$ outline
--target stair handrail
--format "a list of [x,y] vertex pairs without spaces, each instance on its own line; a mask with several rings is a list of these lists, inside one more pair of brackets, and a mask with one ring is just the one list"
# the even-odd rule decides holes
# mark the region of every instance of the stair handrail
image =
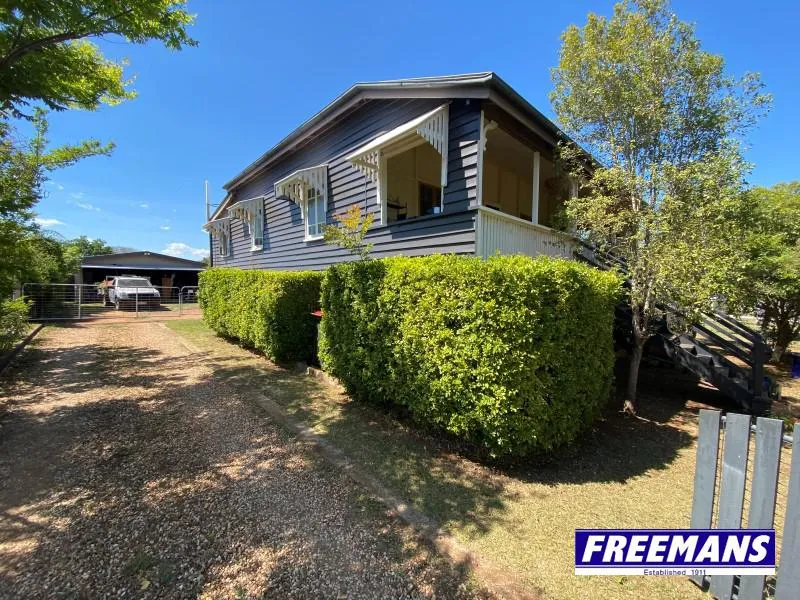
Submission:
[[[764,392],[764,366],[771,353],[761,333],[749,327],[733,317],[718,310],[702,311],[700,315],[710,320],[741,337],[748,339],[752,345],[749,354],[737,347],[733,354],[748,364],[751,369],[751,384],[753,392],[756,396],[762,396]],[[618,268],[627,281],[629,272],[626,261],[609,250],[602,250],[585,240],[578,239],[581,245],[591,252],[591,256],[580,253],[583,258],[603,269]],[[665,311],[676,313],[688,320],[692,328],[712,337],[714,341],[730,350],[735,347],[731,343],[705,327],[693,322],[681,308],[673,303],[673,306],[664,306]]]

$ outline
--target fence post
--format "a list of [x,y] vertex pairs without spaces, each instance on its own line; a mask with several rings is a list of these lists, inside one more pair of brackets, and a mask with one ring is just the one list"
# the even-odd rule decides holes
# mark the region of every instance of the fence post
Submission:
[[77,284],[78,292],[77,296],[78,300],[78,304],[77,317],[80,321],[81,317],[82,303],[82,286]]
[[[711,527],[713,511],[717,472],[717,460],[719,449],[721,412],[701,408],[700,413],[699,433],[694,484],[694,492],[690,527],[694,529],[707,529]],[[700,588],[705,588],[705,578],[701,575],[691,577]]]
[[179,316],[182,316],[183,302],[183,290],[185,286],[184,287],[178,288],[179,302]]
[[135,317],[138,318],[139,311],[138,310],[138,288],[135,288]]
[[764,343],[760,335],[755,335],[753,339],[752,370],[752,381],[753,391],[755,398],[760,398],[764,395],[763,368],[765,360],[765,352]]
[[[717,529],[739,529],[741,525],[745,489],[751,420],[749,415],[728,413],[726,417],[724,445],[720,479],[719,500],[719,507],[717,521]],[[732,597],[733,587],[733,575],[713,575],[711,579],[710,591],[712,595],[720,600],[728,600]]]
[[[748,522],[748,529],[772,529],[773,525],[784,423],[781,419],[757,418],[755,452]],[[761,575],[745,575],[740,577],[738,600],[761,600],[764,595],[765,576]]]
[[797,436],[794,435],[788,492],[788,498],[784,526],[780,563],[778,567],[775,600],[791,600],[797,597],[797,592],[800,587],[800,569],[796,568],[800,560],[800,449],[798,449]]

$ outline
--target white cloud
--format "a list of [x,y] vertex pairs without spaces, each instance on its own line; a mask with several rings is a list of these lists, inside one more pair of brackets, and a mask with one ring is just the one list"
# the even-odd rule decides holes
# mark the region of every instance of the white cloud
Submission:
[[47,228],[66,224],[61,221],[57,219],[53,218],[46,218],[36,217],[34,220],[35,223],[41,227]]
[[166,248],[161,251],[160,253],[183,258],[198,260],[209,255],[209,250],[206,248],[195,248],[181,242],[173,242],[168,244]]
[[90,203],[86,202],[80,202],[76,201],[71,203],[78,207],[85,210],[91,210],[100,212],[102,210],[98,207],[96,207]]
[[56,184],[56,188],[61,191],[64,190],[64,186],[60,184]]
[[71,200],[68,200],[68,203],[84,210],[95,211],[101,212],[100,208],[95,206],[89,202],[85,200],[86,196],[84,192],[74,192],[69,194]]
[[149,207],[150,206],[146,203],[143,203],[139,204],[139,207],[143,209],[148,209]]
[[172,228],[170,226],[166,226],[160,226],[160,229],[163,231],[168,231]]

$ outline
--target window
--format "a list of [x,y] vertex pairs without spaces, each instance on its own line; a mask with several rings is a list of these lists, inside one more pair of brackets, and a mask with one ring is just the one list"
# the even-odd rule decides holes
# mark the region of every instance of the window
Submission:
[[250,238],[250,249],[254,251],[263,249],[264,225],[264,199],[262,195],[257,197],[240,201],[234,204],[229,207],[229,215],[233,218],[241,221],[244,235]]
[[302,218],[305,224],[305,241],[321,239],[326,221],[328,184],[327,179],[327,165],[318,165],[318,166],[301,169],[280,180],[275,183],[275,198],[287,198],[300,206]]
[[419,201],[420,209],[419,211],[421,215],[427,215],[436,214],[441,205],[441,188],[421,182],[419,185]]
[[119,287],[132,287],[130,288],[143,287],[148,288],[152,287],[151,282],[147,279],[139,277],[140,278],[130,277],[121,277],[116,279],[116,286]]
[[377,184],[377,200],[381,207],[381,223],[385,224],[431,214],[437,214],[443,211],[442,190],[447,184],[449,129],[449,104],[444,104],[381,135],[346,156],[347,160],[364,173],[368,181]]
[[264,218],[263,203],[255,208],[247,225],[251,238],[251,250],[259,250],[263,249],[264,228]]
[[219,250],[220,256],[227,257],[230,252],[230,245],[229,230],[222,229],[218,231],[217,236],[219,246]]
[[326,211],[325,200],[322,194],[314,187],[308,187],[306,190],[306,211],[305,220],[307,225],[306,234],[306,238],[317,238],[323,236],[323,228],[326,222]]
[[225,257],[229,255],[231,247],[230,226],[230,216],[207,222],[202,228],[212,236],[212,244],[215,240],[218,246],[219,255]]
[[382,185],[386,192],[387,224],[412,218],[440,213],[442,196],[441,179],[442,160],[439,154],[433,146],[423,142],[411,148],[395,154],[387,159]]

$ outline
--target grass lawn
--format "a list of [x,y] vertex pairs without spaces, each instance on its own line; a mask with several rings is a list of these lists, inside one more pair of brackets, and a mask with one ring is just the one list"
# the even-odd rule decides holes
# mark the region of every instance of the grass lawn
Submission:
[[674,370],[656,369],[644,371],[639,418],[626,418],[612,410],[577,446],[549,460],[499,466],[466,458],[458,444],[423,431],[379,409],[351,402],[341,390],[276,366],[266,360],[215,336],[201,321],[182,320],[165,325],[208,354],[219,364],[216,374],[239,386],[267,395],[323,435],[410,504],[433,518],[479,555],[512,572],[532,590],[540,590],[549,599],[608,598],[709,598],[683,577],[580,577],[573,575],[573,537],[575,527],[685,527],[689,525],[695,456],[696,410],[703,405],[720,401],[715,391],[697,385]]

